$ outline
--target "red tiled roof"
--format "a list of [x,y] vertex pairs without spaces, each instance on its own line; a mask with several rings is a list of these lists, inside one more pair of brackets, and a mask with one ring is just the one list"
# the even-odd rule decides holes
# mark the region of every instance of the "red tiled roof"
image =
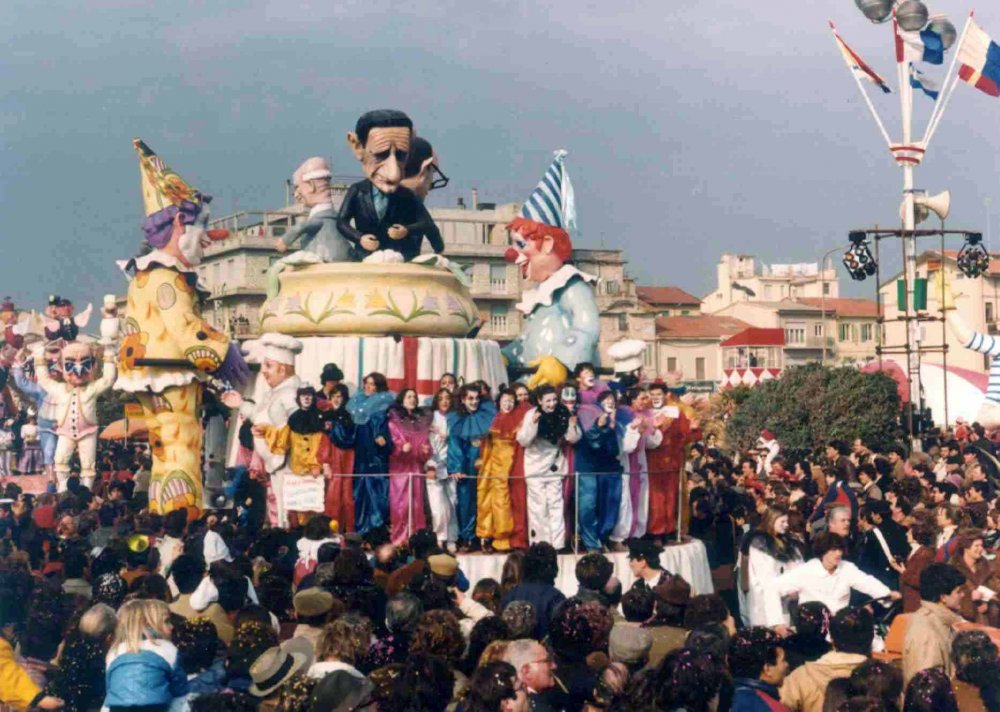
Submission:
[[660,317],[656,319],[656,333],[659,338],[718,338],[727,337],[749,327],[747,323],[734,317],[699,314],[694,316],[680,316]]
[[750,327],[732,336],[721,344],[724,347],[755,346],[785,346],[784,330],[780,328],[766,328]]
[[813,306],[822,308],[825,304],[826,310],[834,312],[837,316],[846,317],[869,317],[874,318],[878,316],[878,306],[875,301],[856,298],[834,298],[828,297],[824,299],[820,297],[802,297],[797,301]]
[[636,291],[638,298],[652,305],[700,305],[702,300],[677,287],[669,286],[658,287],[654,286],[637,286]]

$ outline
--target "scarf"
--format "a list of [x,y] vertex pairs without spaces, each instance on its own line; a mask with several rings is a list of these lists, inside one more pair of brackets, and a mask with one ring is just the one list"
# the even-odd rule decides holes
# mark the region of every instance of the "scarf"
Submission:
[[476,412],[461,414],[455,410],[447,415],[449,432],[462,440],[470,441],[484,438],[489,431],[497,411],[493,403],[489,401],[480,404]]
[[389,390],[368,395],[362,392],[351,398],[345,407],[356,425],[366,425],[373,415],[383,413],[393,404],[395,397]]
[[547,413],[539,409],[540,417],[538,424],[538,433],[540,437],[557,446],[568,431],[569,421],[571,414],[568,408],[560,402],[551,413]]
[[301,435],[307,435],[323,431],[323,415],[315,405],[307,409],[298,409],[289,416],[288,421],[289,428],[294,432]]

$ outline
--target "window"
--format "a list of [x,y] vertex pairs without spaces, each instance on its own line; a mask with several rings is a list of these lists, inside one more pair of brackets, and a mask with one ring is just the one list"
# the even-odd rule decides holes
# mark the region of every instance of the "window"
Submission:
[[495,334],[499,335],[507,333],[507,307],[504,305],[491,305],[490,322],[491,331]]
[[653,357],[652,348],[648,344],[643,353],[643,361],[645,367],[653,367]]
[[483,230],[481,238],[482,244],[490,244],[491,240],[491,236],[494,225],[490,224],[486,224],[482,226]]
[[872,341],[874,336],[874,324],[861,324],[859,328],[860,330],[860,342],[865,343]]
[[985,320],[989,326],[994,320],[994,307],[992,302],[985,302]]
[[617,325],[619,331],[628,331],[628,318],[626,314],[617,314]]
[[696,380],[706,380],[706,359],[703,357],[696,357],[695,362],[695,376]]
[[228,283],[237,281],[237,274],[235,266],[235,259],[227,259],[224,275],[225,273],[225,281]]
[[690,314],[690,310],[686,309],[682,309],[680,313],[680,315],[685,316],[689,316]]
[[619,285],[617,281],[613,280],[608,280],[606,283],[606,294],[619,294]]
[[823,284],[823,295],[828,296],[830,295],[830,283],[824,281]]
[[667,370],[672,372],[677,370],[677,357],[667,357]]
[[506,264],[490,264],[490,280],[491,288],[495,291],[506,291],[507,283],[506,274],[507,276],[507,269]]
[[785,329],[785,339],[787,344],[801,344],[805,342],[806,329],[805,324],[799,323],[789,323]]
[[823,337],[823,323],[815,323],[814,326],[813,333],[814,337]]
[[847,342],[850,338],[850,325],[845,323],[838,324],[838,340],[841,342]]

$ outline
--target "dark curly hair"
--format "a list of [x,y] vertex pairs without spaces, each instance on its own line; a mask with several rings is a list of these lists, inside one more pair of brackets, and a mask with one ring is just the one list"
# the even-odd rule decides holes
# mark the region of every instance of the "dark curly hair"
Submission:
[[707,712],[712,708],[711,704],[728,678],[723,661],[708,653],[699,653],[686,648],[669,653],[654,672],[654,684],[656,692],[656,709],[684,709],[690,712]]
[[756,626],[737,633],[730,643],[728,659],[730,672],[734,677],[755,679],[759,678],[766,665],[775,665],[778,661],[778,649],[782,647],[782,639],[778,634],[768,628]]
[[270,625],[265,625],[255,621],[251,621],[237,627],[227,653],[225,661],[225,669],[230,677],[249,677],[249,671],[252,664],[264,651],[279,644],[278,635]]
[[498,661],[488,663],[477,669],[471,677],[461,707],[464,712],[493,712],[502,708],[503,701],[509,699],[516,699],[517,695],[515,687],[517,674],[513,666],[506,662]]
[[904,701],[904,711],[909,712],[958,712],[958,707],[950,679],[942,668],[929,668],[917,672],[911,679],[907,686]]
[[546,542],[538,542],[530,546],[524,558],[523,573],[523,582],[538,582],[553,585],[558,573],[558,560],[556,551],[552,545]]
[[172,641],[178,650],[178,658],[182,669],[189,675],[198,673],[210,667],[215,657],[219,642],[217,631],[214,624],[208,618],[194,618],[180,623],[173,628]]
[[966,630],[958,633],[953,640],[951,648],[952,660],[955,667],[955,675],[957,679],[979,687],[984,686],[991,678],[996,676],[996,671],[998,659],[998,649],[996,645],[986,633],[980,630]]
[[384,709],[389,709],[395,712],[420,712],[443,711],[451,701],[454,684],[454,675],[446,661],[433,655],[414,654],[404,663],[390,693]]
[[593,652],[592,643],[594,636],[594,632],[589,619],[582,610],[583,604],[573,599],[568,599],[560,604],[556,609],[550,622],[548,632],[548,640],[556,654],[563,660],[571,662],[579,662],[585,659],[587,655]]
[[439,610],[430,610],[421,615],[411,637],[409,650],[413,654],[422,654],[437,657],[445,661],[450,665],[457,666],[465,651],[465,641],[457,619],[454,614],[449,611]]

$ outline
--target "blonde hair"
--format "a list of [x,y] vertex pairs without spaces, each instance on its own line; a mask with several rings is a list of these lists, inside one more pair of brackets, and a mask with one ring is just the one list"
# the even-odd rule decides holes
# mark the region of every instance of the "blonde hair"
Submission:
[[163,601],[148,599],[134,599],[123,604],[118,612],[118,624],[112,648],[123,644],[127,652],[136,653],[140,651],[141,644],[148,640],[169,639],[169,608]]

